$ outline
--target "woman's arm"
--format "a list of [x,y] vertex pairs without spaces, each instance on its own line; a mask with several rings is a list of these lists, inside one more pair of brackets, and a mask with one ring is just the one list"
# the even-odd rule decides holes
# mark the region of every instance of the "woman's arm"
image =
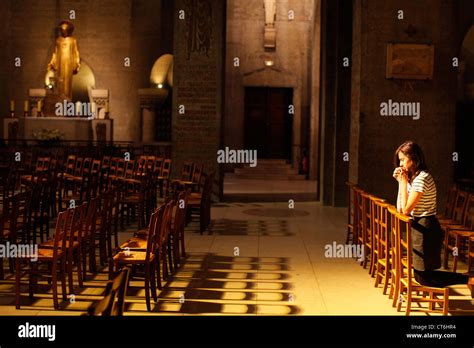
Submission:
[[403,214],[408,215],[413,211],[416,205],[417,205],[423,194],[422,192],[411,191],[406,203],[403,207],[402,205],[402,210]]
[[401,212],[406,215],[410,214],[418,203],[424,193],[412,190],[408,196],[407,185],[408,187],[408,178],[404,174],[399,184],[399,192],[401,192],[401,197],[400,201],[401,205]]

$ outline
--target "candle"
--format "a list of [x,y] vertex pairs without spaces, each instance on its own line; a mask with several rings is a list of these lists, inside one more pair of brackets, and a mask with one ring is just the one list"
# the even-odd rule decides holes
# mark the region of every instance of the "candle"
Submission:
[[14,100],[11,100],[10,103],[10,111],[13,112],[15,111],[15,104]]
[[90,116],[94,118],[95,118],[96,110],[96,104],[97,103],[93,102],[91,104],[91,114]]
[[105,106],[105,110],[104,110],[107,114],[109,111],[109,103],[107,99]]
[[42,100],[38,100],[37,104],[37,108],[39,113],[42,111]]
[[30,101],[26,100],[24,102],[24,110],[25,112],[29,112],[29,102]]

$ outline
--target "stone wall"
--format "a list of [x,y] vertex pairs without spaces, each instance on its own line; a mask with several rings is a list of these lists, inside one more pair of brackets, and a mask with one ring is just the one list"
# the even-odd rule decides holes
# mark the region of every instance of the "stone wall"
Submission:
[[[293,151],[297,169],[300,153],[300,147],[309,147],[310,102],[311,56],[314,0],[281,0],[276,2],[276,52],[269,52],[264,50],[264,34],[265,18],[264,1],[246,0],[229,0],[227,6],[226,78],[226,98],[224,125],[224,146],[241,150],[244,146],[244,87],[289,87],[294,89],[293,96],[293,103],[295,107],[293,141]],[[274,69],[265,67],[264,61],[266,55],[275,61]],[[288,12],[294,10],[294,19],[289,19]],[[234,58],[239,58],[239,67],[234,66]]]
[[[398,183],[392,178],[394,150],[405,140],[411,139],[419,143],[424,151],[430,170],[437,182],[439,203],[443,205],[448,187],[452,181],[454,164],[452,160],[455,142],[456,70],[452,65],[452,60],[459,52],[459,34],[457,28],[458,9],[456,1],[430,0],[411,1],[407,0],[385,2],[374,0],[355,0],[354,5],[352,87],[351,144],[350,179],[359,183],[365,190],[395,202]],[[422,81],[391,80],[385,78],[386,56],[386,43],[424,43],[433,44],[435,48],[434,61],[434,76],[432,80]],[[390,100],[402,102],[421,102],[421,119],[415,120],[410,117],[380,117],[380,103]],[[399,9],[403,10],[404,20],[397,19]],[[410,24],[416,30],[411,34],[406,32]]]
[[[1,117],[6,117],[8,110],[8,100],[13,99],[17,102],[17,109],[22,110],[28,89],[42,87],[47,66],[53,50],[55,38],[55,28],[61,20],[68,19],[71,10],[75,10],[75,19],[71,19],[75,26],[74,36],[77,40],[82,60],[90,66],[96,78],[96,88],[104,88],[110,90],[110,116],[115,119],[114,132],[114,140],[137,141],[140,135],[140,114],[137,89],[149,87],[149,74],[155,60],[163,53],[170,53],[170,37],[162,38],[162,19],[165,15],[162,10],[162,0],[103,0],[99,1],[87,0],[46,0],[42,1],[30,0],[0,2],[0,18],[1,22],[0,41],[8,49],[0,54],[8,56],[0,68],[1,79],[0,92],[2,96],[0,103]],[[22,68],[15,68],[13,64],[14,57],[22,58]],[[130,57],[130,67],[123,66],[125,57]],[[165,14],[168,19],[171,14]]]

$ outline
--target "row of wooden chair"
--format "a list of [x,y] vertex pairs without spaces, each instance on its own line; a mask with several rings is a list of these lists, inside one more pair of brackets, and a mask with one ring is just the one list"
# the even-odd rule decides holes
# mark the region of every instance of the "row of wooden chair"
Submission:
[[[53,294],[53,300],[54,308],[58,310],[59,306],[57,289],[58,277],[61,283],[63,300],[66,301],[68,297],[67,290],[70,294],[74,294],[73,268],[76,267],[79,287],[83,287],[83,278],[85,275],[86,259],[85,259],[88,240],[94,227],[94,217],[96,212],[95,199],[91,204],[85,203],[75,208],[66,210],[59,213],[53,238],[37,246],[37,261],[30,257],[26,258],[17,256],[15,260],[16,307],[20,309],[21,279],[23,276],[28,275],[30,297],[33,297],[37,287],[37,281],[39,277],[51,277],[51,282]],[[68,278],[68,284],[66,284],[66,274]]]
[[[149,224],[147,229],[139,230],[134,237],[126,241],[118,248],[117,252],[109,262],[110,277],[118,270],[125,266],[131,266],[135,271],[142,267],[145,289],[147,310],[151,312],[151,296],[156,303],[157,299],[157,289],[162,289],[162,279],[166,280],[170,272],[180,264],[183,256],[185,258],[184,239],[184,228],[188,196],[188,191],[182,191],[179,195],[177,200],[170,200],[159,207],[152,213]],[[133,277],[137,272],[132,272]]]
[[456,272],[458,264],[458,260],[463,257],[468,260],[468,272],[470,272],[473,264],[473,260],[472,250],[474,234],[474,193],[470,193],[466,191],[459,190],[455,185],[449,190],[445,211],[441,214],[437,216],[445,236],[444,243],[444,268],[448,270],[449,259],[452,254],[453,258],[453,271]]
[[396,208],[380,198],[369,194],[353,183],[347,182],[348,190],[348,206],[347,243],[351,240],[355,244],[363,245],[364,257],[361,265],[365,268],[369,262],[369,272],[375,279],[376,288],[383,282],[383,293],[386,294],[390,285],[389,296],[392,300],[392,304],[399,312],[403,303],[405,303],[406,316],[414,309],[413,303],[428,303],[428,308],[418,307],[417,311],[436,312],[447,315],[449,307],[449,289],[430,287],[422,285],[415,280],[412,257],[413,253],[411,238],[411,218],[398,212]]

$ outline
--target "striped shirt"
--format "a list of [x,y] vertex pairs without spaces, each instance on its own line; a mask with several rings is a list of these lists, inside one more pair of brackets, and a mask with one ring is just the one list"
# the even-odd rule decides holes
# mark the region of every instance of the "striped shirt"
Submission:
[[433,177],[427,171],[422,171],[413,179],[412,184],[408,183],[408,195],[412,190],[415,192],[419,192],[423,193],[418,203],[414,208],[411,215],[415,217],[429,216],[436,215],[437,209],[437,195],[436,186]]

